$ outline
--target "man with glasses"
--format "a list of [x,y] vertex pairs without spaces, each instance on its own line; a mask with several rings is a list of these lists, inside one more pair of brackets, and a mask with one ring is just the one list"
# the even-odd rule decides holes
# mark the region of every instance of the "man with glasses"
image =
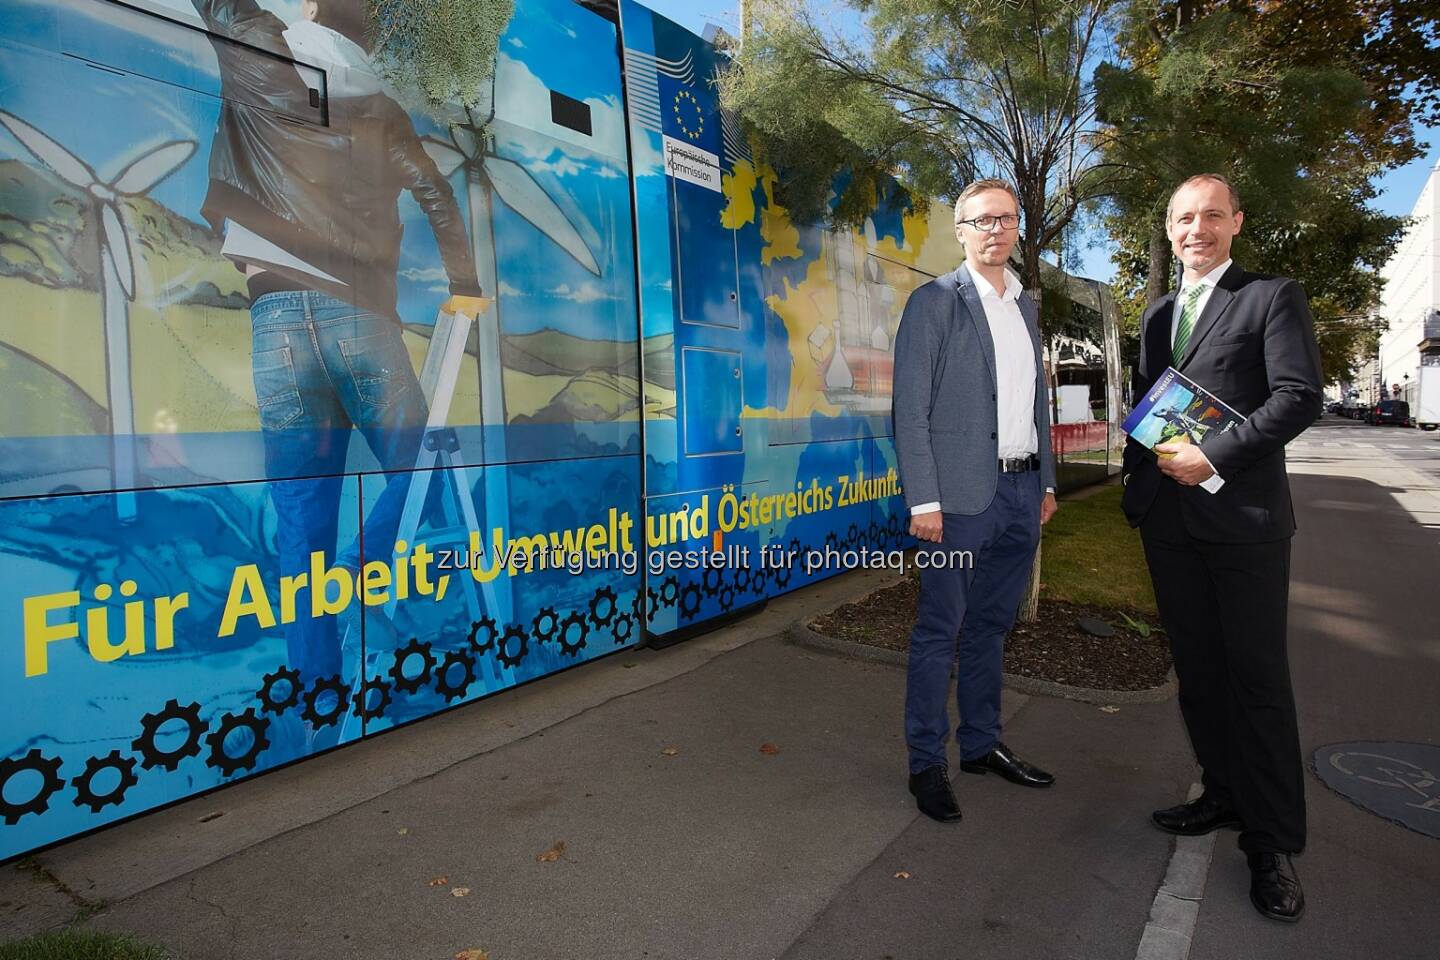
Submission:
[[896,338],[893,413],[896,454],[921,570],[919,609],[910,639],[905,715],[911,791],[921,812],[943,823],[962,818],[948,778],[947,750],[951,667],[959,653],[957,699],[961,722],[956,734],[962,772],[996,775],[1027,787],[1049,787],[1055,778],[1018,757],[999,740],[1003,642],[1017,615],[1043,525],[1056,511],[1049,411],[1035,304],[1006,265],[1018,235],[1018,198],[1004,180],[979,180],[966,187],[956,203],[956,230],[966,258],[959,268],[918,288],[908,300]]

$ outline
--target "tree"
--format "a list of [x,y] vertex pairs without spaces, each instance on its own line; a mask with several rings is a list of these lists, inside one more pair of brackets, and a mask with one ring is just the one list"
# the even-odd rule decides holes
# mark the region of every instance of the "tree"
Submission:
[[[1310,294],[1318,322],[1371,312],[1381,291],[1378,274],[1405,223],[1370,209],[1375,173],[1417,156],[1414,117],[1437,114],[1437,60],[1434,17],[1417,17],[1422,6],[1410,0],[1325,0],[1304,5],[1266,0],[1205,3],[1188,0],[1145,0],[1129,5],[1117,38],[1118,59],[1097,70],[1098,114],[1111,133],[1103,142],[1107,160],[1131,171],[1110,199],[1108,225],[1118,244],[1116,286],[1132,335],[1143,307],[1169,290],[1173,265],[1163,227],[1166,200],[1175,182],[1204,170],[1224,172],[1237,182],[1246,212],[1246,225],[1236,244],[1236,256],[1253,269],[1296,277]],[[1348,377],[1353,350],[1365,334],[1353,324],[1333,323],[1320,338],[1328,380]]]
[[432,109],[455,101],[466,107],[482,105],[488,108],[499,38],[513,15],[515,0],[366,0],[371,26],[370,33],[376,59],[387,76],[395,85],[418,90]]
[[915,195],[953,199],[970,180],[997,175],[1018,187],[1022,224],[1018,245],[1023,285],[1038,296],[1041,253],[1053,246],[1084,204],[1107,193],[1107,171],[1087,136],[1095,116],[1090,71],[1119,3],[1113,0],[850,0],[847,5],[864,16],[864,28],[850,34],[820,22],[810,6],[773,2],[753,2],[745,38],[720,86],[723,103],[737,112],[781,174],[780,199],[797,219],[859,224],[892,178],[897,178]]

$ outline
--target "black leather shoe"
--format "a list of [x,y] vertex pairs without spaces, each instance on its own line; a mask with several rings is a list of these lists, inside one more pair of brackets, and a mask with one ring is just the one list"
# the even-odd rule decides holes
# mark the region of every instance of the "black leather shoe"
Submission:
[[1199,836],[1224,828],[1241,828],[1241,822],[1235,811],[1227,804],[1202,796],[1196,800],[1152,813],[1152,821],[1161,829],[1170,833],[1185,836]]
[[1292,923],[1300,920],[1305,908],[1304,894],[1290,856],[1286,854],[1251,852],[1246,856],[1251,872],[1250,900],[1261,914],[1272,919]]
[[909,775],[909,791],[916,799],[917,807],[921,812],[935,820],[944,823],[958,822],[963,817],[950,785],[946,768],[941,765],[932,765],[919,773]]
[[974,774],[985,774],[993,772],[1014,783],[1030,787],[1042,788],[1051,786],[1054,782],[1054,776],[1020,759],[1002,743],[998,742],[990,752],[981,758],[969,761],[962,761],[961,768],[964,772]]

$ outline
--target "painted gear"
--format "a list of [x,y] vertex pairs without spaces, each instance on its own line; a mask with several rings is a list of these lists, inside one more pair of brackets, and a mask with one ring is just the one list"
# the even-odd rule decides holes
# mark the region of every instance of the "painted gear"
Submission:
[[628,613],[619,613],[611,623],[615,645],[619,646],[627,643],[634,631],[634,618]]
[[[264,676],[262,686],[256,695],[261,704],[262,712],[278,715],[284,711],[294,707],[299,701],[302,691],[299,671],[281,666],[273,673]],[[275,688],[281,681],[288,683],[289,694],[281,700],[275,696]]]
[[532,634],[538,643],[546,643],[553,639],[559,625],[559,618],[553,607],[546,606],[541,608],[532,621]]
[[[210,753],[207,764],[220,770],[223,776],[232,776],[239,771],[254,768],[260,754],[270,746],[266,735],[270,722],[268,718],[259,718],[252,706],[242,713],[222,715],[217,729],[207,737]],[[224,745],[226,739],[232,732],[241,728],[249,729],[253,735],[253,742],[245,753],[237,757],[231,757],[225,752]],[[343,687],[336,711],[328,722],[332,723],[344,709],[345,699]],[[307,701],[328,682],[321,679],[306,696]],[[312,703],[307,702],[307,710],[311,709]]]
[[791,554],[798,557],[801,551],[802,547],[801,543],[798,537],[792,537],[788,545],[789,550]]
[[768,581],[769,575],[767,571],[763,569],[755,573],[752,580],[751,589],[755,595],[760,596],[765,593]]
[[[141,717],[142,734],[132,741],[131,748],[140,754],[142,767],[146,769],[160,767],[173,772],[184,758],[199,755],[202,738],[207,727],[200,717],[200,705],[194,702],[182,708],[176,699],[170,699],[161,710]],[[174,750],[166,751],[159,748],[157,738],[162,727],[173,720],[183,720],[187,726],[187,734],[184,742]],[[260,694],[263,703],[265,692],[263,688]],[[266,677],[267,688],[271,678]]]
[[[380,677],[366,677],[361,689],[352,697],[352,715],[367,721],[381,718],[391,702],[390,683]],[[376,694],[375,705],[371,708],[372,693]]]
[[654,619],[657,615],[660,605],[660,595],[653,588],[646,588],[646,595],[649,601],[648,614],[649,619]]
[[[448,703],[464,697],[476,679],[476,659],[471,653],[463,649],[448,650],[435,674],[435,687]],[[451,683],[450,678],[453,669],[464,672],[460,683]]]
[[776,586],[779,590],[784,590],[788,585],[791,579],[794,569],[790,566],[776,568],[774,572],[774,579]]
[[880,542],[880,537],[881,529],[879,525],[872,520],[868,526],[866,536],[866,542],[873,545],[878,545]]
[[[0,817],[6,825],[14,826],[26,814],[44,814],[47,810],[51,797],[66,785],[59,774],[61,758],[45,758],[38,748],[32,748],[24,757],[0,759]],[[42,781],[40,788],[33,797],[23,803],[13,803],[5,800],[4,789],[13,777],[26,771],[33,771],[41,775]]]
[[637,588],[636,592],[633,597],[631,605],[631,614],[636,621],[645,619],[645,590]]
[[[338,674],[327,678],[317,679],[313,686],[303,696],[302,718],[316,728],[334,725],[345,711],[349,697],[349,690]],[[335,706],[322,714],[315,708],[320,694],[328,690],[335,694]]]
[[[427,641],[419,641],[418,637],[413,637],[409,643],[396,650],[395,657],[390,673],[396,691],[411,694],[417,693],[430,682],[436,659],[432,651],[432,643]],[[404,668],[409,658],[417,656],[422,660],[423,669],[413,677],[407,677]]]
[[838,536],[834,531],[829,531],[824,538],[825,547],[829,550],[834,550],[838,552],[840,548],[840,542]]
[[[597,628],[609,626],[618,612],[617,595],[609,585],[602,585],[595,593],[590,603],[590,621]],[[599,613],[602,608],[606,610],[603,616]]]
[[[492,649],[499,638],[499,633],[495,620],[487,615],[476,621],[472,621],[470,630],[467,638],[472,650],[477,654],[483,654]],[[485,639],[481,641],[482,635]]]
[[[127,791],[139,782],[134,771],[136,759],[122,756],[117,748],[104,757],[91,757],[86,762],[84,771],[72,781],[76,794],[74,800],[75,806],[89,806],[93,814],[98,814],[105,806],[121,804]],[[95,793],[92,786],[95,776],[107,769],[118,771],[119,781],[109,793],[101,795]]]
[[735,589],[727,584],[721,588],[718,598],[721,609],[726,612],[730,611],[733,607],[735,595]]
[[736,593],[743,594],[749,590],[752,582],[753,575],[751,571],[748,567],[741,567],[736,569],[734,581],[734,589]]
[[857,546],[861,543],[861,532],[859,527],[856,523],[851,523],[848,528],[846,537],[844,543],[847,548],[853,548]]
[[[589,627],[583,614],[576,612],[572,612],[561,623],[558,629],[557,634],[561,652],[567,656],[575,658],[586,645],[586,639],[589,631]],[[578,627],[578,638],[572,641],[573,628]]]
[[719,567],[706,567],[702,575],[702,587],[706,597],[713,597],[717,595],[724,582],[724,573]]
[[[496,649],[497,660],[506,667],[514,668],[520,665],[528,654],[529,633],[519,624],[512,624],[507,625]],[[510,653],[510,644],[512,640],[518,641],[518,647],[514,655]]]
[[682,617],[686,619],[693,619],[698,615],[700,610],[702,593],[700,585],[692,582],[686,584],[679,597],[680,612]]
[[672,575],[666,577],[662,584],[660,592],[660,603],[667,608],[675,605],[677,601],[679,593],[679,584],[678,579]]

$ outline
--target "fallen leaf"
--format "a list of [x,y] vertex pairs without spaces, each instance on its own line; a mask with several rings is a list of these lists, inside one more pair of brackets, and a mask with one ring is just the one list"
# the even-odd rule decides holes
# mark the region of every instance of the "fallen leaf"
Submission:
[[630,669],[639,665],[635,663],[626,663],[622,665],[624,669]]
[[680,752],[678,747],[674,746],[668,746],[661,750],[663,756],[672,757],[677,756]]
[[551,848],[544,852],[537,855],[536,860],[543,863],[556,862],[564,852],[566,846],[565,841],[561,840],[555,843]]
[[489,956],[488,952],[477,949],[468,949],[460,952],[455,955],[454,960],[489,960]]
[[451,890],[451,896],[458,898],[468,896],[472,890],[467,887],[456,887]]
[[759,749],[762,754],[769,755],[775,755],[779,753],[780,749],[775,743],[765,742],[761,744]]
[[428,882],[428,886],[433,887],[448,885],[449,881],[447,876],[439,876],[432,879]]
[[1120,711],[1119,706],[1109,705],[1100,707],[1101,711],[1112,714]]
[[894,876],[895,878],[904,880],[911,878],[911,874],[907,871],[902,870],[895,873]]
[[406,836],[409,832],[408,828],[402,828],[397,829],[397,834],[401,836]]

